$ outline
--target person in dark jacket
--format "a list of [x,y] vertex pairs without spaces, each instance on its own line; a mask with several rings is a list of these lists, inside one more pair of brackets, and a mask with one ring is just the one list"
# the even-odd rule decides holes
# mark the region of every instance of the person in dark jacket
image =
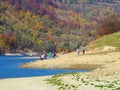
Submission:
[[85,54],[86,48],[84,45],[82,48],[83,54]]

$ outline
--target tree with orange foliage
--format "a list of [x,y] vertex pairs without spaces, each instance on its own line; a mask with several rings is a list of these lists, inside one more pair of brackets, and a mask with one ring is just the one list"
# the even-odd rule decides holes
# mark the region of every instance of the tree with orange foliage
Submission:
[[12,36],[9,34],[0,34],[0,53],[4,53],[6,49],[12,50],[16,49],[16,45],[17,41],[15,36],[13,34]]
[[100,37],[105,35],[114,33],[120,31],[120,17],[117,15],[113,15],[109,16],[106,18],[105,19],[99,26],[99,28],[97,32],[97,37],[99,37],[100,35]]

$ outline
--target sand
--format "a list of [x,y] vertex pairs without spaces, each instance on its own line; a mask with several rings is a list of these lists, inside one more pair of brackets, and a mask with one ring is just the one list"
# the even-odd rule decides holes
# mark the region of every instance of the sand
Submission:
[[108,63],[114,62],[120,59],[120,53],[118,52],[107,53],[103,53],[91,54],[90,52],[85,54],[86,55],[77,55],[76,52],[74,52],[67,54],[62,54],[64,55],[60,54],[60,56],[58,53],[58,57],[54,59],[44,60],[45,61],[39,60],[38,60],[34,62],[27,63],[21,66],[23,68],[42,68],[49,69],[47,68],[52,69],[77,69],[81,70],[79,69],[91,70],[95,69]]
[[[56,78],[52,77],[54,76],[40,77],[36,77],[22,78],[18,78],[12,79],[14,78],[8,79],[1,79],[0,82],[0,90],[57,90],[66,85],[65,88],[60,90],[112,90],[112,89],[116,90],[120,90],[120,52],[116,52],[102,53],[91,54],[90,52],[83,55],[82,54],[78,56],[75,51],[71,53],[67,54],[59,54],[57,58],[48,60],[40,61],[40,60],[22,65],[22,67],[27,68],[52,68],[59,69],[57,68],[68,69],[82,69],[93,70],[93,71],[86,73],[69,74],[65,75],[61,75]],[[52,82],[50,83],[52,84],[47,84],[48,81],[54,79],[60,79],[63,84],[59,84],[59,85]],[[50,80],[46,81],[44,80],[48,79]],[[56,82],[57,84],[57,81]]]
[[14,78],[8,79],[1,79],[0,82],[0,90],[55,90],[55,87],[53,87],[49,85],[48,86],[44,80],[48,78],[49,77],[45,76],[43,77],[36,77],[22,78],[16,78],[12,79]]

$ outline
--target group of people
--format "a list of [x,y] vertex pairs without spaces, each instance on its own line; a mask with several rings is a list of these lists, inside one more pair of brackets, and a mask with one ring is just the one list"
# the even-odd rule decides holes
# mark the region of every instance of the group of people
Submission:
[[[85,54],[86,48],[84,45],[82,48],[82,53]],[[80,55],[80,48],[77,48],[77,54]]]
[[[45,52],[44,52],[40,53],[39,57],[40,55],[40,60],[48,59],[51,58],[55,58],[57,56],[56,53],[57,52],[47,52],[49,53]],[[84,45],[82,48],[82,52],[84,55],[86,51],[86,47]],[[77,54],[80,55],[80,48],[77,48]]]
[[55,58],[56,56],[56,52],[52,52],[46,53],[48,52],[43,52],[41,53],[40,54],[40,60],[42,60],[50,58]]

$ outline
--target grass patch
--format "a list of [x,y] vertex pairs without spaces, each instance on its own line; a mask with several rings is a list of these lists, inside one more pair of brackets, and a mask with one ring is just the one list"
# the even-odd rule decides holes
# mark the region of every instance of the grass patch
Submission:
[[57,86],[58,90],[77,90],[77,87],[74,85],[67,84],[60,79],[60,77],[63,77],[68,74],[57,74],[59,75],[55,75],[51,77],[51,78],[46,80],[48,85],[49,84],[50,84],[54,86]]
[[120,87],[119,87],[114,90],[120,90]]
[[[120,87],[118,87],[120,83],[119,84],[119,80],[112,81],[112,82],[108,80],[99,79],[99,78],[95,76],[91,76],[88,74],[89,75],[85,75],[84,79],[82,76],[82,74],[78,73],[72,73],[70,74],[60,74],[52,76],[51,78],[46,80],[48,84],[50,84],[57,87],[57,90],[77,90],[80,85],[91,86],[97,88],[99,88],[101,90],[120,90]],[[71,80],[76,82],[79,84],[75,84],[73,85],[68,82],[64,82],[64,79],[62,79],[66,77],[64,76],[68,76],[66,75],[71,76]],[[97,78],[92,78],[95,77]]]
[[88,46],[88,48],[92,49],[99,48],[104,46],[108,46],[117,47],[116,50],[116,51],[120,51],[120,32],[116,33],[110,35],[107,35],[90,43]]

